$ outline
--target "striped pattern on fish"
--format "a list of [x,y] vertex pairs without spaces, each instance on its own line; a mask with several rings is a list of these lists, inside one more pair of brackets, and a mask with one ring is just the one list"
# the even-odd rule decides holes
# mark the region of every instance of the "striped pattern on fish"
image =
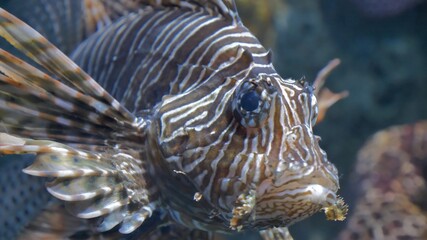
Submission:
[[[100,77],[100,83],[130,109],[136,111],[149,108],[160,101],[160,97],[166,94],[176,94],[198,85],[206,79],[212,71],[225,64],[235,56],[236,50],[239,46],[249,48],[261,64],[266,64],[269,72],[273,72],[272,67],[265,58],[268,54],[255,37],[241,24],[236,24],[229,26],[229,22],[221,16],[209,15],[202,7],[196,12],[189,10],[167,9],[161,11],[157,10],[147,10],[142,13],[130,15],[116,23],[106,31],[98,33],[80,46],[74,54],[75,61],[91,75]],[[92,53],[90,57],[86,57],[88,52]]]
[[79,1],[71,0],[29,0],[21,1],[1,1],[2,7],[29,24],[40,33],[51,41],[57,47],[66,54],[70,54],[82,41],[95,32],[101,30],[122,16],[132,12],[138,11],[141,7],[137,1],[129,0],[83,0]]
[[312,87],[299,81],[282,79],[276,72],[271,61],[271,55],[243,25],[238,16],[233,1],[137,1],[142,11],[127,14],[87,39],[73,54],[74,62],[29,27],[3,10],[0,11],[0,34],[48,71],[49,76],[2,50],[0,64],[2,90],[0,94],[2,123],[9,133],[19,136],[17,141],[13,136],[0,142],[0,153],[37,153],[36,161],[23,171],[32,175],[57,178],[46,187],[56,197],[62,200],[75,216],[88,219],[101,218],[96,231],[103,232],[120,225],[119,231],[124,234],[133,232],[157,211],[162,214],[163,221],[180,228],[227,232],[255,229],[263,232],[265,239],[277,238],[290,239],[286,227],[323,209],[330,219],[343,219],[347,209],[336,193],[339,187],[337,169],[327,160],[325,152],[318,146],[319,138],[311,132],[317,116],[317,102]]

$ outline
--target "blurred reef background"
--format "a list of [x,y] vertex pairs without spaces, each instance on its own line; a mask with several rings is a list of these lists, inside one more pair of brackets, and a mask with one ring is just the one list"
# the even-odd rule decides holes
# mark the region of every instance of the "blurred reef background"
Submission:
[[[327,80],[326,86],[336,93],[347,89],[350,93],[349,97],[332,106],[323,122],[316,126],[315,132],[322,137],[321,144],[341,174],[341,193],[350,206],[350,218],[355,207],[360,179],[356,176],[355,167],[358,152],[366,141],[376,132],[391,126],[416,122],[427,118],[427,1],[417,0],[274,0],[264,1],[237,0],[238,8],[245,24],[258,36],[265,46],[272,48],[276,68],[284,78],[314,80],[319,70],[333,58],[340,58],[342,62]],[[294,225],[290,229],[295,239],[320,240],[336,239],[342,229],[346,227],[347,222],[327,222],[322,213]]]
[[[355,208],[360,178],[355,175],[355,166],[358,152],[366,141],[376,132],[391,126],[414,123],[427,118],[427,1],[418,0],[242,0],[237,0],[238,9],[244,22],[260,39],[267,48],[272,48],[276,68],[284,78],[314,80],[317,74],[331,59],[340,58],[342,62],[327,80],[326,86],[334,92],[349,91],[350,96],[336,104],[329,110],[324,121],[314,128],[316,133],[322,137],[321,145],[328,154],[330,161],[336,165],[341,175],[341,194],[349,205],[351,217]],[[328,222],[322,213],[289,227],[296,240],[325,240],[336,239],[348,222]],[[259,239],[252,236],[241,236],[239,239]],[[0,163],[0,167],[4,169],[4,165]],[[13,1],[0,1],[10,3]],[[427,146],[423,144],[424,151]]]

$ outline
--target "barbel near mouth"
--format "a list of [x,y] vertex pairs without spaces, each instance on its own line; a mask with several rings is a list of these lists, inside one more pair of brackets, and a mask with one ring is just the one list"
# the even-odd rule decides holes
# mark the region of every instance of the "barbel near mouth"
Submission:
[[348,206],[341,197],[331,190],[321,185],[317,184],[311,184],[306,187],[306,191],[312,193],[308,199],[314,203],[321,205],[324,212],[327,220],[341,221],[345,220],[346,216],[348,212]]
[[312,193],[307,195],[306,200],[314,204],[322,205],[321,210],[323,210],[326,216],[326,220],[341,221],[345,220],[346,216],[348,212],[348,206],[341,197],[332,190],[326,187],[319,184],[311,184],[299,190],[304,189],[303,191],[307,193]]

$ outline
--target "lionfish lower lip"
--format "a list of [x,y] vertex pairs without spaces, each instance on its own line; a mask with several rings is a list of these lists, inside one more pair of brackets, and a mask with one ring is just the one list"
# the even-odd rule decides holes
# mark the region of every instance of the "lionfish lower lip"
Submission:
[[308,200],[309,200],[313,203],[321,205],[323,207],[328,207],[336,205],[338,199],[335,191],[319,184],[311,184],[306,186],[303,190],[305,192],[309,193],[307,196]]
[[307,200],[315,204],[320,205],[326,216],[327,220],[341,221],[345,220],[346,216],[348,212],[348,205],[346,205],[344,201],[341,197],[337,196],[336,192],[329,189],[321,185],[317,184],[308,185],[305,189],[305,191],[311,193],[308,196]]

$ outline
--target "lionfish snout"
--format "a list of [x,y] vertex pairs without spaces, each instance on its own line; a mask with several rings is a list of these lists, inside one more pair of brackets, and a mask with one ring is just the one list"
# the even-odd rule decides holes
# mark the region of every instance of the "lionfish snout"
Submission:
[[[320,138],[314,135],[310,126],[303,124],[292,127],[285,136],[283,150],[280,154],[276,166],[272,169],[273,175],[269,187],[261,186],[262,193],[259,192],[258,207],[257,215],[259,220],[263,219],[262,214],[271,219],[275,219],[282,224],[288,225],[307,217],[323,209],[344,209],[345,207],[339,198],[336,193],[339,188],[339,182],[337,170],[333,164],[328,161],[326,153],[320,148],[319,143]],[[266,211],[269,205],[276,206],[275,211]],[[343,205],[342,207],[336,207],[339,205]]]
[[295,181],[302,185],[318,184],[334,192],[338,191],[339,185],[338,172],[335,166],[328,161],[326,153],[321,148],[319,145],[320,137],[313,134],[311,127],[304,124],[303,124],[292,127],[286,135],[284,151],[281,154],[278,166],[276,169],[275,180],[276,185],[286,184],[288,182]]

